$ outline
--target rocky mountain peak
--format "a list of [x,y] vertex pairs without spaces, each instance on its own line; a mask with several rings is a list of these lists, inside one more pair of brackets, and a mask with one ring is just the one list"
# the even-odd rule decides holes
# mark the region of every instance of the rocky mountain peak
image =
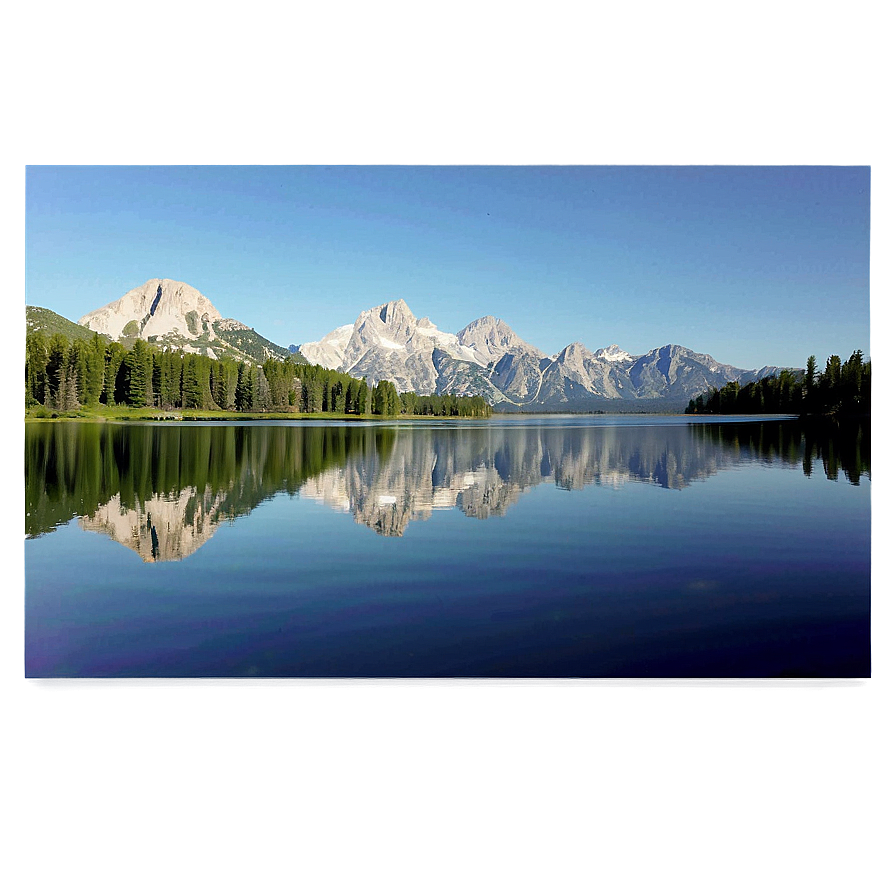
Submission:
[[393,327],[397,325],[405,325],[418,322],[404,300],[398,299],[386,303],[373,310],[382,322],[388,327]]
[[505,321],[490,315],[476,319],[456,334],[460,345],[468,347],[486,364],[499,360],[509,352],[517,354],[541,354],[538,350],[521,339]]
[[471,331],[483,328],[503,327],[509,329],[508,325],[502,320],[491,315],[486,315],[473,321],[464,328],[461,332]]
[[574,359],[593,358],[593,354],[583,343],[576,341],[565,347],[558,355],[556,360],[560,363],[570,361]]
[[206,297],[193,287],[183,282],[157,278],[149,280],[141,286],[131,290],[120,298],[80,318],[79,324],[116,339],[138,336],[147,339],[176,332],[186,337],[195,337],[208,330],[209,322],[221,320],[223,316]]
[[286,357],[290,352],[265,339],[237,320],[223,317],[208,298],[187,283],[164,278],[155,278],[128,292],[120,298],[80,318],[81,325],[128,345],[137,337],[161,347],[206,355],[213,358],[228,357],[262,363],[267,357]]

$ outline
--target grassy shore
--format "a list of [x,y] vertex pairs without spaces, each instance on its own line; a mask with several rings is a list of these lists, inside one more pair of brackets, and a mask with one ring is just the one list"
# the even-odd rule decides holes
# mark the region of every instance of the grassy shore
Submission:
[[39,405],[26,409],[25,421],[79,420],[84,421],[168,421],[172,422],[195,421],[231,421],[236,422],[250,420],[278,421],[307,420],[348,421],[382,421],[400,419],[436,420],[441,419],[484,419],[425,415],[400,415],[396,418],[370,414],[360,415],[356,414],[281,412],[240,412],[207,410],[165,411],[155,408],[132,408],[125,406],[110,406],[100,405],[62,412],[51,411]]

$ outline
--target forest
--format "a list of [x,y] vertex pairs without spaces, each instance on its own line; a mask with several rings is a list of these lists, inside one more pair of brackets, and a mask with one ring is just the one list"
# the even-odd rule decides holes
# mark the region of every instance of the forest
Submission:
[[869,415],[871,407],[871,362],[865,360],[861,351],[856,349],[844,364],[838,355],[829,356],[824,371],[818,371],[816,356],[808,357],[805,374],[783,370],[777,376],[764,378],[757,382],[740,384],[735,381],[728,383],[720,389],[713,389],[690,401],[685,413],[692,414],[723,413],[782,413],[810,416],[852,417]]
[[157,408],[163,411],[214,410],[257,413],[278,412],[392,416],[401,414],[490,417],[492,409],[482,397],[399,395],[393,383],[383,380],[370,389],[366,381],[317,365],[270,358],[261,365],[160,349],[138,338],[129,350],[117,342],[108,342],[96,334],[89,340],[70,340],[58,332],[48,337],[36,330],[26,337],[25,392],[26,408],[41,408],[58,413],[103,405],[136,408]]

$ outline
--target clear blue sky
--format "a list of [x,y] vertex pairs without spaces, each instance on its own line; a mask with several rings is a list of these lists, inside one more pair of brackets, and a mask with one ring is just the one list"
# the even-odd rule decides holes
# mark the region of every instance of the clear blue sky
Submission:
[[810,352],[820,357],[869,349],[869,168],[859,167],[28,167],[26,181],[26,301],[75,320],[156,276],[185,281],[204,293],[224,316],[237,318],[281,346],[316,339],[366,309],[402,297],[415,314],[452,333],[486,313],[502,318],[523,338],[550,354],[577,340],[594,350],[614,342],[636,355],[671,341],[714,356],[719,361],[749,368],[770,364],[802,366]]

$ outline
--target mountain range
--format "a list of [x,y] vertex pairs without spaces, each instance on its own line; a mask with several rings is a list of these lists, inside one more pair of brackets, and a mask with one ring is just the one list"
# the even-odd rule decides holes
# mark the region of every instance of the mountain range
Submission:
[[613,344],[593,350],[576,341],[551,356],[519,337],[506,322],[491,316],[480,317],[455,334],[442,331],[427,317],[417,318],[404,300],[393,300],[362,312],[353,323],[340,326],[318,340],[282,347],[261,336],[245,324],[222,316],[209,299],[188,284],[166,279],[153,279],[105,306],[82,316],[77,324],[129,345],[138,337],[160,346],[221,358],[260,362],[267,359],[292,357],[367,379],[372,385],[381,380],[391,380],[399,390],[427,394],[483,395],[498,411],[677,410],[691,398],[733,380],[745,383],[778,373],[782,368],[769,366],[751,370],[735,367],[680,345],[669,344],[640,355],[632,354]]
[[657,409],[680,404],[712,388],[719,388],[733,379],[743,383],[773,375],[783,368],[771,367],[749,370],[728,365],[683,346],[670,344],[636,356],[613,344],[593,351],[577,341],[551,356],[520,338],[505,322],[492,316],[480,317],[455,334],[440,331],[429,318],[416,318],[403,300],[395,300],[362,312],[353,324],[338,327],[319,340],[295,346],[310,362],[371,380],[391,379],[401,391],[412,391],[422,394],[482,394],[499,410],[540,410]]

